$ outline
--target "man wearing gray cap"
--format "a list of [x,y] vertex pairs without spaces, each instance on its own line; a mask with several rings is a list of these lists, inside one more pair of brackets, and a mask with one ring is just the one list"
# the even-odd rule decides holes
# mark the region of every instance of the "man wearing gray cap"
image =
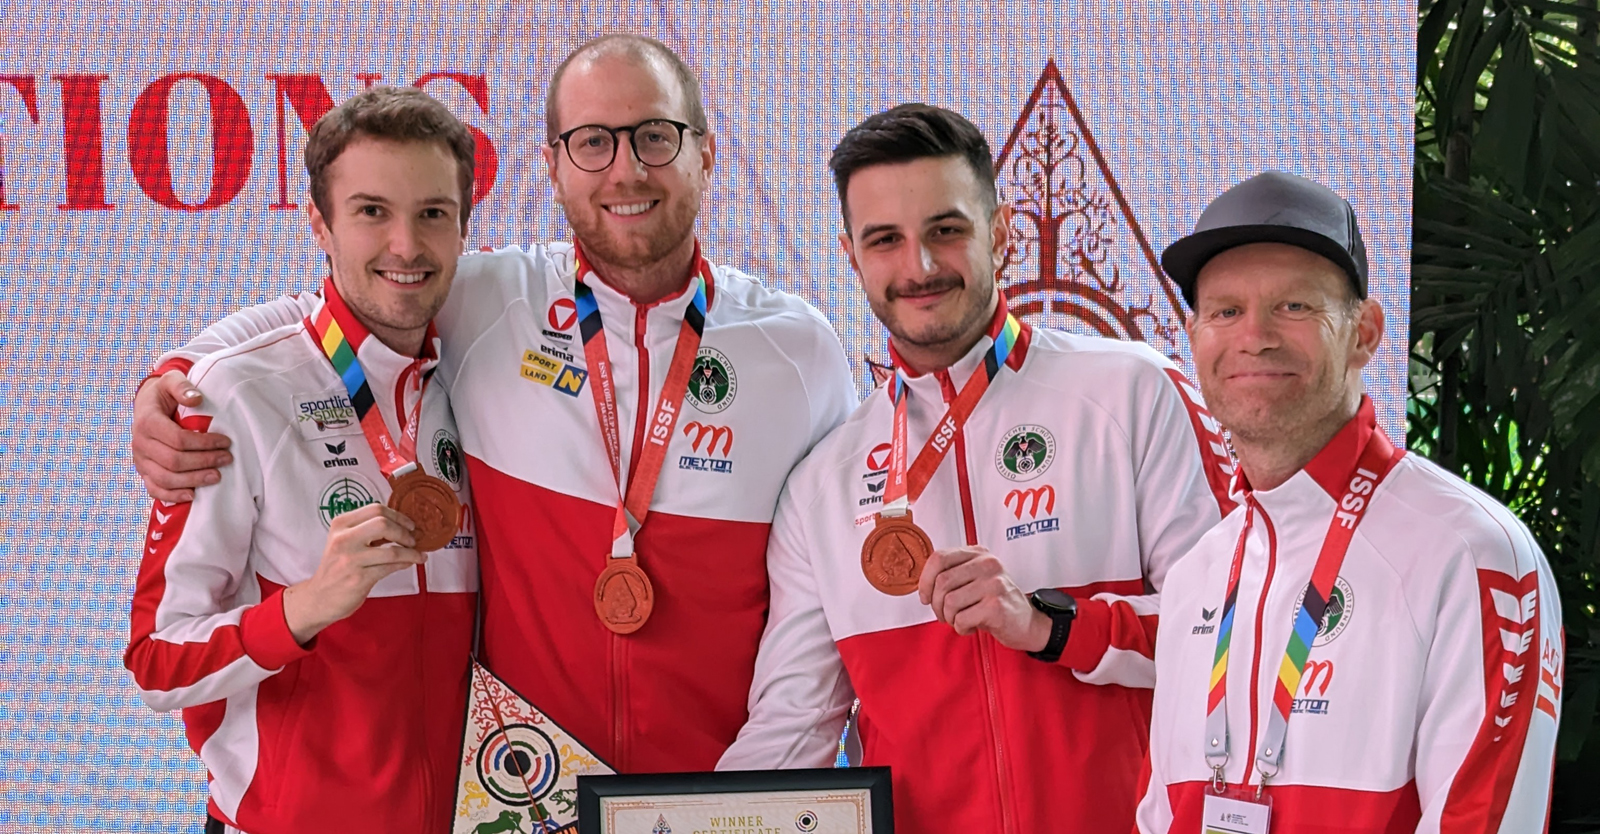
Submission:
[[1148,783],[1136,815],[1139,832],[1253,834],[1391,832],[1530,832],[1545,830],[1562,683],[1563,643],[1559,600],[1547,562],[1524,525],[1491,498],[1391,442],[1377,424],[1360,376],[1384,337],[1384,311],[1367,293],[1367,258],[1354,212],[1346,201],[1317,182],[1269,171],[1227,190],[1202,213],[1194,233],[1170,245],[1161,260],[1194,312],[1186,324],[1203,396],[1234,442],[1241,506],[1214,528],[1168,573],[1161,603]]

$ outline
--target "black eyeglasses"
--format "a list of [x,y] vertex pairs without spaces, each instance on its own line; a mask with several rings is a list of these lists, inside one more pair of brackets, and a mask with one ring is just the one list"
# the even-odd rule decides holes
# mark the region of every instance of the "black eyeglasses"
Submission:
[[618,146],[618,134],[627,131],[635,157],[647,167],[661,167],[671,164],[681,152],[684,132],[702,133],[697,129],[678,121],[663,119],[650,119],[634,125],[614,128],[593,124],[576,127],[561,134],[551,144],[564,143],[569,158],[578,169],[588,172],[600,172],[608,168],[614,160]]

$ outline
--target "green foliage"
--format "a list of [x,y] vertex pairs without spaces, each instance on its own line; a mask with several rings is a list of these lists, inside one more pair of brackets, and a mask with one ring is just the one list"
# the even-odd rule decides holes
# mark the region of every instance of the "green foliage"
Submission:
[[1528,524],[1550,561],[1562,593],[1567,653],[1552,832],[1600,832],[1600,720],[1596,720],[1600,678],[1600,304],[1600,13],[1594,0],[1422,0],[1419,15],[1409,427],[1409,444],[1508,505]]

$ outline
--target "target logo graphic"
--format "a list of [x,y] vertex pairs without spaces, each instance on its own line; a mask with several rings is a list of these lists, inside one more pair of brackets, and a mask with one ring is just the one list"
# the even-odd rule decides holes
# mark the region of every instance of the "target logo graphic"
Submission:
[[814,812],[807,810],[799,814],[796,819],[795,824],[798,831],[803,832],[811,832],[815,831],[818,825],[818,820],[817,816]]
[[486,738],[479,752],[476,765],[479,780],[487,792],[497,800],[512,806],[525,806],[548,796],[555,788],[559,775],[559,766],[553,741],[542,731],[528,724],[512,724],[495,731]]

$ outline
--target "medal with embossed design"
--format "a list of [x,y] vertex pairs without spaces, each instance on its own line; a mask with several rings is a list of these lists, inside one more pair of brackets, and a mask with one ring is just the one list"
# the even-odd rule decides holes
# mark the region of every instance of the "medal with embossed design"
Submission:
[[610,553],[594,587],[594,610],[603,625],[617,635],[628,635],[642,628],[654,610],[654,589],[635,552],[634,537],[645,521],[677,419],[689,390],[691,370],[699,348],[712,285],[710,268],[696,249],[696,273],[691,277],[690,298],[669,368],[658,399],[649,416],[648,431],[631,477],[624,488],[619,419],[614,380],[600,312],[592,290],[585,282],[588,272],[580,247],[575,246],[576,263],[574,293],[583,348],[591,376],[590,388],[603,440],[618,486]]
[[387,506],[410,518],[416,525],[413,534],[416,541],[415,549],[423,553],[445,548],[455,536],[460,515],[460,504],[453,489],[444,481],[417,468],[393,478],[391,483],[392,491]]
[[904,596],[916,591],[922,572],[934,550],[930,537],[914,523],[911,508],[954,443],[955,438],[1000,368],[1009,364],[1017,368],[1028,340],[1029,328],[1006,311],[1003,302],[995,314],[998,327],[992,334],[994,342],[982,361],[941,418],[913,464],[907,466],[909,388],[899,367],[887,384],[894,411],[888,479],[885,489],[883,509],[877,514],[875,526],[862,544],[861,564],[864,577],[877,590],[890,596]]
[[931,540],[927,534],[913,522],[910,511],[902,516],[878,516],[875,527],[868,535],[863,545],[861,557],[862,569],[869,583],[880,592],[893,596],[907,595],[916,591],[922,571],[933,551]]

